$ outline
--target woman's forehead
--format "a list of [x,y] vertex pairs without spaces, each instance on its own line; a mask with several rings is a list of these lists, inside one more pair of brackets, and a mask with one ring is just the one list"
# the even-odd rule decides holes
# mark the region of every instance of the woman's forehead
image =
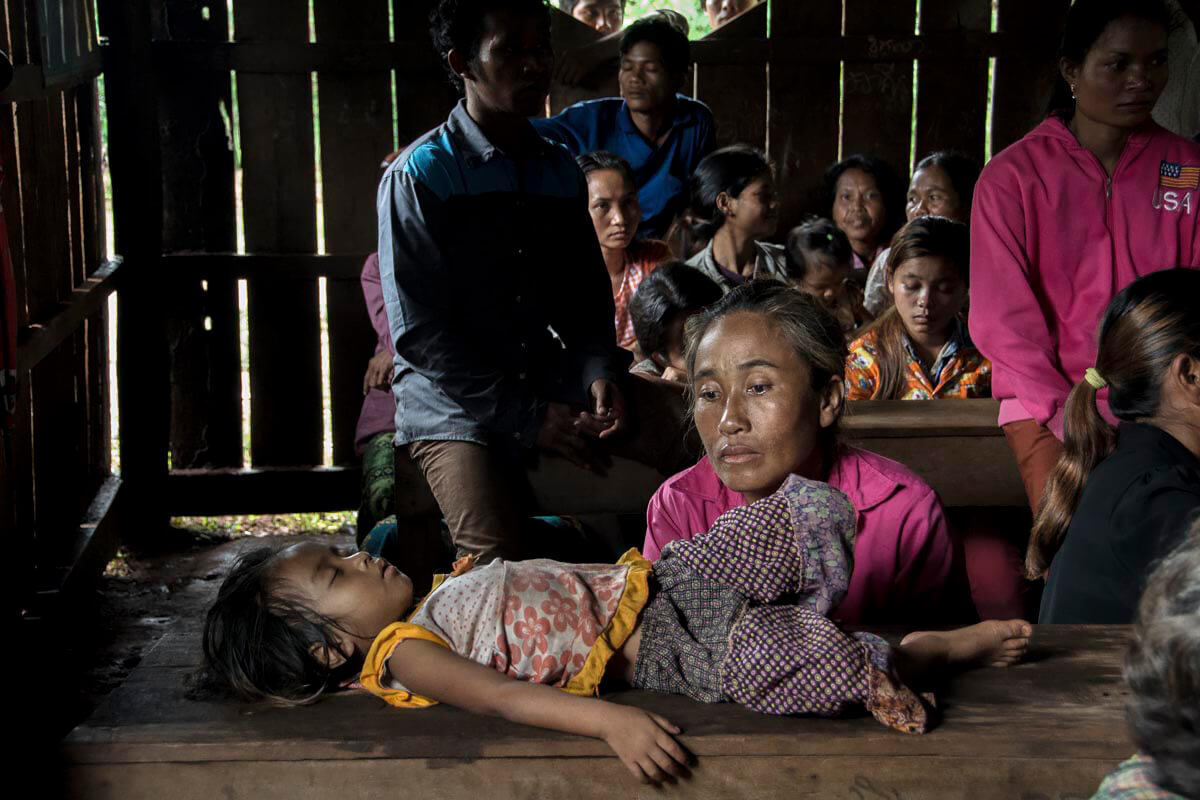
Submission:
[[753,312],[736,312],[722,318],[712,325],[701,339],[697,347],[696,372],[706,369],[737,370],[752,362],[766,360],[781,368],[804,368],[804,363],[782,335],[777,324],[764,314]]

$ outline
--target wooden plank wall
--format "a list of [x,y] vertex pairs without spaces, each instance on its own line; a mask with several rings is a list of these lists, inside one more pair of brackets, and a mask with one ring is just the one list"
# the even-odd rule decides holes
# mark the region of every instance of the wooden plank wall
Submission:
[[[333,465],[354,465],[353,432],[361,401],[361,377],[374,344],[353,265],[375,248],[375,198],[381,158],[442,121],[457,99],[429,42],[427,16],[433,0],[313,1],[315,42],[310,44],[307,0],[234,0],[231,27],[220,13],[206,21],[192,0],[144,0],[154,11],[163,176],[164,250],[171,254],[222,254],[168,277],[171,287],[169,322],[173,361],[171,449],[174,467],[228,468],[240,466],[241,422],[238,383],[236,277],[249,283],[250,426],[253,467],[305,467],[322,464],[321,360],[317,280],[326,277]],[[721,145],[741,141],[766,149],[777,166],[783,213],[780,237],[807,213],[829,214],[821,173],[841,154],[871,151],[907,175],[915,121],[915,157],[936,149],[956,147],[982,160],[985,154],[989,55],[996,52],[994,153],[1038,122],[1042,101],[1027,89],[1051,72],[1053,41],[1045,31],[1059,28],[1067,0],[999,0],[1000,30],[1030,37],[1027,48],[990,33],[992,0],[807,0],[803,3],[770,0],[714,33],[697,48],[695,94],[714,109]],[[234,233],[231,79],[236,88],[242,159],[242,202],[246,257],[232,260]],[[559,42],[584,47],[596,37],[562,17],[554,27]],[[318,177],[326,258],[316,255]],[[316,73],[319,139],[314,145],[312,74]],[[556,86],[555,107],[569,98]]]
[[[29,93],[5,104],[0,119],[0,156],[5,174],[0,197],[14,271],[18,336],[18,403],[13,428],[0,435],[0,483],[3,487],[0,531],[13,546],[11,555],[17,562],[17,589],[11,595],[23,603],[33,592],[54,584],[53,574],[67,566],[64,560],[80,521],[110,471],[107,316],[105,305],[67,329],[61,321],[87,287],[87,278],[101,268],[107,248],[105,241],[99,124],[94,76],[59,87],[42,88],[37,5],[33,0],[5,0],[0,6],[0,47],[9,53],[17,70],[38,73]],[[57,345],[35,358],[25,344],[46,329],[63,330]]]
[[[166,320],[170,355],[171,408],[170,459],[175,468],[242,466],[242,438],[238,303],[238,291],[235,279],[213,275],[204,280],[194,278],[172,282],[173,311]],[[158,109],[163,171],[163,252],[232,252],[236,250],[235,188],[231,75],[226,72],[176,71],[161,74]],[[151,9],[156,39],[222,42],[230,37],[226,13],[203,15],[202,4],[189,0],[165,0]]]

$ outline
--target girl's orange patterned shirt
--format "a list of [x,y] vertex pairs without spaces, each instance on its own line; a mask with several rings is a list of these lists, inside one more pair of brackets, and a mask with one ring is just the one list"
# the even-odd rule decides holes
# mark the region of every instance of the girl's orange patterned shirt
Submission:
[[[940,357],[933,376],[928,375],[910,351],[905,347],[906,367],[906,389],[901,399],[910,400],[986,398],[991,397],[992,370],[990,362],[964,337],[953,352]],[[880,382],[879,356],[880,348],[876,330],[870,330],[851,344],[846,366],[847,400],[872,399]]]

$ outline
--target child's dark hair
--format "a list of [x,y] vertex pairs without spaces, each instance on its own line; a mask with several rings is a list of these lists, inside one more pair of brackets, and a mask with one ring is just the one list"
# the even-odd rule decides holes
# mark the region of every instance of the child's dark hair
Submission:
[[[1107,385],[1109,409],[1118,420],[1131,421],[1153,418],[1160,412],[1162,382],[1174,359],[1181,354],[1200,360],[1200,271],[1180,268],[1157,272],[1137,279],[1114,297],[1100,322],[1095,370]],[[1064,539],[1090,473],[1115,447],[1115,431],[1100,414],[1097,405],[1097,390],[1085,378],[1074,387],[1066,402],[1064,420],[1064,452],[1052,472],[1036,516],[1026,558],[1026,577],[1037,578],[1045,572]]]
[[886,217],[880,240],[886,242],[905,220],[904,203],[907,186],[890,166],[875,156],[867,154],[853,154],[831,165],[824,174],[824,182],[827,195],[827,208],[832,209],[836,196],[838,181],[844,173],[852,169],[861,170],[873,178],[882,196]]
[[804,220],[788,234],[786,246],[788,276],[797,281],[802,281],[807,271],[806,253],[824,254],[830,257],[835,263],[849,267],[852,256],[852,251],[847,237],[830,219],[812,216]]
[[[575,8],[581,0],[558,0],[558,6],[561,11],[568,14],[572,14]],[[627,0],[621,0],[621,5],[623,9],[627,4]]]
[[550,9],[545,0],[438,0],[429,17],[431,37],[454,86],[461,92],[464,87],[461,77],[451,69],[447,57],[452,49],[461,51],[469,62],[478,58],[483,31],[484,17],[488,12],[507,11],[538,18],[544,22],[548,31],[550,23]]
[[625,30],[620,43],[620,52],[622,56],[627,55],[637,43],[646,42],[656,46],[663,64],[669,73],[680,79],[685,75],[691,61],[690,54],[690,45],[686,34],[671,22],[671,18],[663,14],[652,14],[633,23]]
[[634,172],[627,160],[613,153],[606,151],[595,151],[577,156],[576,161],[585,176],[593,172],[604,170],[612,170],[621,173],[626,182],[632,187],[636,186]]
[[338,623],[317,613],[273,582],[272,573],[278,552],[269,546],[250,551],[237,560],[220,588],[216,600],[206,615],[202,641],[208,676],[248,700],[266,700],[289,705],[310,703],[356,674],[361,665],[357,659],[349,658],[335,669],[314,654],[315,644],[331,650],[340,650],[332,632],[339,629]]
[[[1088,52],[1109,24],[1123,17],[1130,17],[1159,24],[1168,32],[1171,27],[1171,16],[1166,4],[1159,0],[1076,0],[1068,10],[1058,52],[1059,58],[1082,65]],[[1056,74],[1053,91],[1047,109],[1047,114],[1069,119],[1073,116],[1075,103],[1070,87],[1056,67]]]
[[918,171],[935,166],[945,172],[951,183],[965,212],[964,216],[969,217],[969,212],[972,204],[974,189],[982,169],[976,160],[960,152],[952,150],[942,150],[927,155],[918,162],[914,170],[914,176]]
[[1130,691],[1127,713],[1133,739],[1139,751],[1153,758],[1152,776],[1158,787],[1185,797],[1200,797],[1200,708],[1195,699],[1200,696],[1200,522],[1198,518],[1176,548],[1162,560],[1149,577],[1139,605],[1139,615],[1123,672]]
[[724,193],[736,199],[745,188],[758,179],[771,174],[771,165],[764,152],[747,145],[734,145],[716,150],[701,161],[692,175],[690,186],[690,207],[688,213],[680,220],[686,220],[691,227],[692,235],[707,244],[722,226],[726,220],[717,206],[717,197]]
[[[969,286],[969,234],[967,225],[944,217],[928,216],[908,222],[894,237],[886,264],[887,276],[890,283],[900,265],[913,259],[927,257],[939,257],[955,269],[965,284]],[[907,390],[908,351],[905,345],[906,330],[898,309],[893,305],[870,327],[877,332],[879,380],[871,399],[901,399]]]
[[[847,347],[844,332],[836,319],[818,299],[777,281],[764,279],[751,281],[734,288],[715,303],[689,319],[685,327],[687,368],[690,388],[695,371],[699,344],[710,329],[724,318],[737,313],[758,314],[774,326],[778,334],[809,368],[813,392],[823,392],[834,377],[844,381]],[[820,444],[829,464],[838,449],[837,421],[821,431]]]
[[629,305],[629,311],[639,347],[646,357],[662,353],[666,347],[665,334],[674,316],[703,308],[719,300],[723,294],[720,287],[706,275],[680,261],[670,261],[662,263],[640,283]]

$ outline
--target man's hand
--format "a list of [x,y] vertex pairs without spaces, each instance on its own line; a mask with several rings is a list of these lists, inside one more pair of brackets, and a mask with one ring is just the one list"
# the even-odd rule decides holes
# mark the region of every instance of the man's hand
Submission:
[[686,385],[688,381],[686,371],[680,370],[672,366],[666,366],[661,377],[665,380],[673,383],[677,383]]
[[567,405],[553,402],[547,405],[547,410],[535,443],[540,449],[554,453],[585,469],[594,469],[594,457],[580,433],[575,415]]
[[365,395],[373,388],[386,390],[390,387],[393,371],[393,358],[391,353],[385,350],[377,354],[370,359],[363,381],[363,394]]
[[598,379],[591,384],[590,391],[592,408],[590,412],[584,412],[579,415],[577,426],[580,432],[588,436],[603,439],[625,430],[625,403],[622,392],[615,382],[605,379]]
[[613,704],[606,712],[602,730],[602,737],[634,776],[642,782],[656,784],[689,776],[690,756],[674,738],[681,730],[668,720],[656,714],[633,707]]

